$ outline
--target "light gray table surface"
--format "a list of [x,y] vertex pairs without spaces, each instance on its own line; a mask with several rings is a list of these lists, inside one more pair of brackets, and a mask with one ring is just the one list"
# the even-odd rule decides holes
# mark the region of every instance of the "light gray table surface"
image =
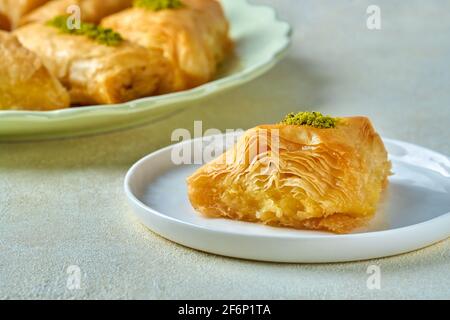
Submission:
[[[450,298],[450,239],[428,248],[400,256],[363,262],[319,265],[262,263],[232,259],[195,251],[172,243],[149,231],[136,220],[126,202],[122,187],[124,175],[130,166],[143,156],[170,143],[170,134],[174,128],[192,128],[194,120],[203,120],[204,128],[248,128],[257,124],[278,121],[287,111],[313,109],[335,115],[368,115],[383,136],[417,143],[450,156],[450,1],[328,0],[260,0],[253,2],[271,4],[294,28],[293,44],[286,58],[270,72],[253,82],[199,102],[159,124],[91,137],[32,143],[0,144],[0,298],[65,298],[69,299],[96,298],[191,298],[195,299],[230,298]],[[366,9],[371,3],[381,7],[382,30],[368,30],[366,26]],[[366,285],[369,265],[378,265],[381,271],[381,289],[369,290]],[[70,290],[67,286],[67,267],[76,265],[81,272],[80,289]]]

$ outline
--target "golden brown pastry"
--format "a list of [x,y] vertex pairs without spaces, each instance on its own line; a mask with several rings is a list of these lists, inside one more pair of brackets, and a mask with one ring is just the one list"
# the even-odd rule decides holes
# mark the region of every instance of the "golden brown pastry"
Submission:
[[[223,61],[232,46],[228,34],[229,27],[223,11],[219,2],[215,0],[181,0],[181,7],[158,10],[154,10],[136,6],[113,15],[104,19],[101,25],[113,29],[121,34],[127,39],[148,48],[163,49],[164,55],[170,65],[170,70],[164,75],[160,93],[165,93],[192,88],[210,81],[216,73],[218,64]],[[169,3],[179,3],[173,0]],[[147,1],[141,0],[141,4]]]
[[303,122],[286,121],[280,124],[259,126],[247,131],[233,148],[215,160],[201,168],[188,179],[188,189],[190,201],[195,209],[205,216],[227,218],[262,223],[270,225],[303,229],[325,230],[337,233],[346,233],[365,224],[374,215],[383,189],[387,184],[387,178],[390,173],[390,164],[383,142],[368,119],[364,117],[354,117],[335,119],[324,117],[318,113],[302,113],[298,115],[292,115],[286,119],[311,119]]
[[10,25],[9,19],[4,13],[0,12],[0,30],[10,30],[11,26]]
[[99,23],[101,19],[109,15],[130,7],[133,1],[134,0],[54,0],[33,11],[21,19],[20,25],[23,25],[34,22],[45,22],[57,16],[62,15],[69,14],[68,9],[74,5],[79,6],[81,15],[80,17],[82,21],[86,22]]
[[0,12],[1,12],[8,17],[12,29],[16,28],[23,16],[30,12],[36,8],[44,4],[50,0],[0,0]]
[[58,81],[47,69],[36,55],[23,47],[13,35],[0,30],[0,110],[49,110],[65,108],[70,105],[69,96],[67,92],[64,88]]
[[[49,69],[63,84],[70,92],[72,104],[79,105],[102,104],[110,104],[119,103],[151,95],[157,90],[161,73],[163,72],[162,53],[155,50],[148,50],[137,45],[124,41],[118,41],[114,44],[108,45],[86,36],[63,33],[55,27],[36,23],[27,25],[18,29],[15,33],[23,45],[38,55]],[[106,31],[108,37],[112,34]]]

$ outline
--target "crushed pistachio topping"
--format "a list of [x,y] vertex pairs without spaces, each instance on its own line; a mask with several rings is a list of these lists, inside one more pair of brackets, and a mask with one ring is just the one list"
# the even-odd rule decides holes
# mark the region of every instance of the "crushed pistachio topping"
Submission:
[[167,9],[177,9],[182,7],[183,3],[179,0],[134,0],[134,6],[137,7],[146,9],[156,11]]
[[284,119],[281,123],[288,125],[304,125],[311,126],[317,128],[335,128],[338,120],[337,118],[333,118],[329,116],[325,116],[319,112],[300,112],[298,113],[289,113]]
[[68,16],[58,16],[46,22],[46,25],[54,27],[58,29],[63,33],[75,35],[86,36],[93,40],[97,41],[98,43],[103,44],[109,46],[116,46],[120,44],[123,40],[122,36],[111,29],[101,27],[91,23],[86,23],[82,22],[77,26],[70,27],[68,20]]

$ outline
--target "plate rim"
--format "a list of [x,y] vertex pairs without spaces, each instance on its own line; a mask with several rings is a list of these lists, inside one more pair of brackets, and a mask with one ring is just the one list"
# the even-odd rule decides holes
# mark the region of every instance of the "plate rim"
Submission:
[[72,108],[44,111],[14,110],[0,110],[0,120],[3,121],[13,120],[26,122],[33,118],[33,121],[64,120],[79,118],[92,114],[98,116],[104,114],[115,114],[154,110],[161,108],[172,103],[193,101],[201,98],[251,81],[268,71],[284,57],[292,42],[293,28],[288,22],[280,18],[275,8],[269,5],[257,4],[251,3],[247,0],[239,0],[240,5],[251,10],[266,10],[270,11],[273,18],[273,23],[283,27],[283,43],[269,56],[258,64],[226,77],[211,81],[198,87],[169,94],[141,98],[119,104],[107,105],[95,105],[78,108]]
[[[251,234],[245,234],[228,230],[213,230],[206,227],[181,220],[164,214],[148,206],[144,203],[132,192],[130,184],[131,179],[135,172],[140,166],[151,158],[158,156],[176,147],[186,144],[190,144],[203,139],[211,139],[214,137],[222,137],[227,134],[221,134],[191,139],[167,146],[151,153],[137,161],[127,172],[123,184],[126,195],[131,204],[137,205],[146,212],[155,215],[159,218],[168,221],[173,222],[184,227],[192,228],[204,232],[219,234],[223,236],[238,236],[255,239],[277,239],[300,240],[305,239],[323,241],[335,239],[344,240],[354,240],[363,238],[366,239],[374,237],[387,236],[395,235],[397,233],[407,233],[430,224],[434,224],[439,220],[446,220],[450,219],[450,211],[442,214],[437,217],[411,225],[386,230],[348,234],[335,234],[331,233],[321,234],[301,234],[295,235]],[[395,139],[386,138],[382,138],[383,142],[387,142],[397,144],[404,145],[410,148],[416,148],[427,152],[441,159],[446,159],[450,164],[450,158],[436,151],[411,143]],[[241,135],[243,132],[234,132],[230,135]],[[434,171],[447,179],[449,178],[438,172]]]

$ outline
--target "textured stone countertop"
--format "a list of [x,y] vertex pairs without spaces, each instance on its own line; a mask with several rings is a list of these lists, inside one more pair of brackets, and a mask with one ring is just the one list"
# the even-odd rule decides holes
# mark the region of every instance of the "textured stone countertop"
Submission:
[[[287,57],[269,73],[249,84],[201,101],[161,123],[92,137],[32,143],[0,144],[0,298],[290,298],[450,298],[450,239],[420,251],[389,258],[353,263],[313,265],[262,263],[232,259],[199,252],[172,243],[147,230],[133,216],[126,202],[122,187],[124,175],[133,163],[145,155],[170,143],[170,134],[174,128],[192,128],[194,120],[203,120],[205,128],[244,128],[278,119],[288,111],[309,108],[337,115],[368,115],[382,135],[419,144],[450,155],[450,2],[413,0],[405,2],[384,0],[370,1],[260,0],[256,3],[271,3],[295,27],[294,42]],[[366,8],[375,3],[381,8],[382,30],[368,30],[366,26]],[[368,290],[366,285],[368,265],[378,265],[382,273],[381,290]],[[82,276],[80,290],[70,290],[67,286],[67,268],[72,265],[78,266]]]

